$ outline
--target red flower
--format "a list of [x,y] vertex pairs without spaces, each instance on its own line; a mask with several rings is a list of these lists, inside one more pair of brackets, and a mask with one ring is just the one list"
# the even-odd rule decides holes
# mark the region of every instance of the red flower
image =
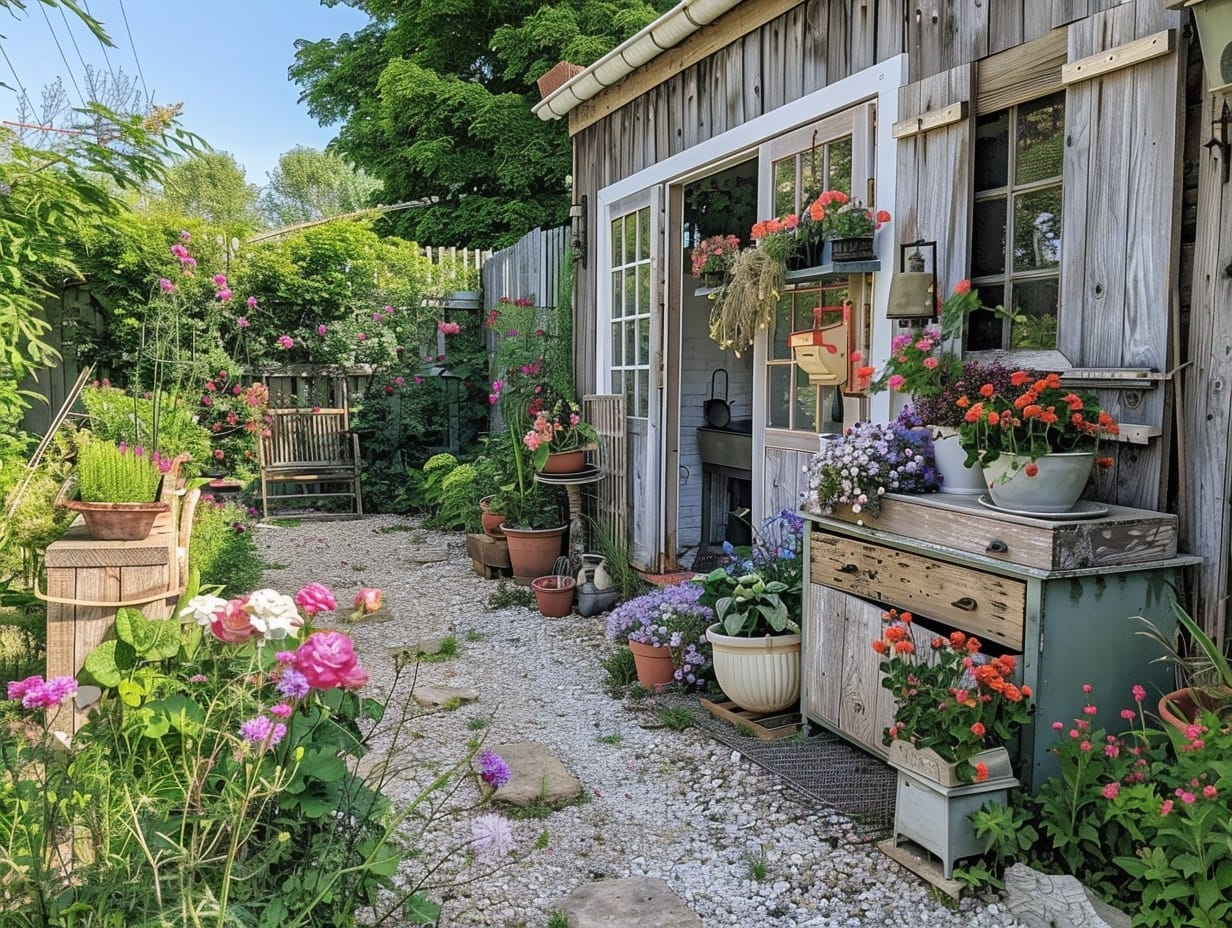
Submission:
[[981,722],[977,721],[970,726],[970,731],[977,737],[983,737],[985,734],[985,727]]
[[974,765],[975,769],[974,782],[982,782],[988,779],[988,771],[987,764],[983,762],[978,762]]
[[1037,475],[1039,471],[1038,465],[1034,462],[1030,462],[1025,466],[1024,471],[1028,477],[1033,477]]

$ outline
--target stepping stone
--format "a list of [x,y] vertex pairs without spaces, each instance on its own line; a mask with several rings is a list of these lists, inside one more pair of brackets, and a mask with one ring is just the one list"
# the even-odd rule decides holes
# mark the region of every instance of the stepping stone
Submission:
[[569,928],[704,928],[700,917],[688,909],[664,880],[634,877],[594,882],[577,888],[565,900],[561,908],[566,917]]
[[567,803],[581,794],[582,786],[578,779],[566,769],[564,765],[541,745],[529,741],[503,745],[490,745],[485,748],[497,754],[507,763],[511,774],[509,782],[495,791],[493,799],[517,806],[526,806],[541,802],[553,805]]
[[415,689],[413,696],[415,702],[424,708],[439,708],[456,700],[458,704],[476,701],[479,697],[479,692],[473,688],[450,687],[446,686],[420,686]]
[[426,547],[421,549],[412,548],[407,554],[407,560],[413,563],[431,563],[443,561],[447,558],[447,553],[445,549],[437,547]]
[[429,656],[439,654],[442,650],[444,639],[426,639],[403,646],[393,646],[386,648],[389,655],[395,658],[405,654],[412,658],[420,655]]
[[1130,928],[1131,918],[1098,898],[1071,875],[1058,876],[1045,874],[1021,864],[1013,864],[1005,873],[1008,909],[1021,922],[1029,928],[1048,928],[1055,925],[1070,928]]

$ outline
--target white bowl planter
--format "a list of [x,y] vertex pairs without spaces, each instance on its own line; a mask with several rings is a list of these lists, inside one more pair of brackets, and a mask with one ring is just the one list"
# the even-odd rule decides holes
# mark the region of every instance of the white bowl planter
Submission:
[[720,625],[716,623],[707,629],[707,637],[712,645],[715,676],[720,687],[729,699],[745,710],[764,713],[780,711],[794,704],[799,698],[801,634],[790,634],[752,638],[728,636],[722,633]]

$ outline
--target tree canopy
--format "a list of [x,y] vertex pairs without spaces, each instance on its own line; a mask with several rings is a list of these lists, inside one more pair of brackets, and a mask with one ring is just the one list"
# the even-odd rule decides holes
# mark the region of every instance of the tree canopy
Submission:
[[258,188],[247,182],[245,171],[228,152],[200,152],[169,167],[163,180],[162,197],[169,209],[180,214],[204,220],[212,225],[222,227],[231,236],[256,229],[261,223],[257,210]]
[[479,0],[344,0],[372,17],[372,22],[354,34],[312,42],[300,41],[290,76],[301,85],[310,112],[324,124],[341,124],[332,147],[383,184],[385,201],[425,201],[423,206],[389,215],[384,221],[401,236],[427,243],[497,247],[509,244],[531,228],[561,224],[567,219],[571,162],[567,127],[561,122],[542,122],[530,112],[539,96],[533,82],[562,57],[585,66],[672,6],[670,0],[572,0],[544,5],[526,0],[496,3]]
[[268,221],[275,226],[283,226],[346,214],[371,204],[370,199],[381,187],[380,182],[352,166],[336,154],[302,146],[298,146],[281,155],[277,167],[269,175],[269,183],[262,194],[261,207]]

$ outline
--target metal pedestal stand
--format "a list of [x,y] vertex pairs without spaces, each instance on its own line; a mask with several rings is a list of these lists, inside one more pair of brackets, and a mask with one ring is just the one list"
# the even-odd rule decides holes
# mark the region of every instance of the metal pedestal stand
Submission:
[[565,474],[551,474],[539,473],[535,475],[536,481],[553,486],[563,486],[566,490],[569,507],[569,556],[571,573],[577,573],[582,563],[582,555],[585,550],[585,533],[582,518],[582,487],[596,483],[603,477],[598,468],[592,465],[577,472]]

